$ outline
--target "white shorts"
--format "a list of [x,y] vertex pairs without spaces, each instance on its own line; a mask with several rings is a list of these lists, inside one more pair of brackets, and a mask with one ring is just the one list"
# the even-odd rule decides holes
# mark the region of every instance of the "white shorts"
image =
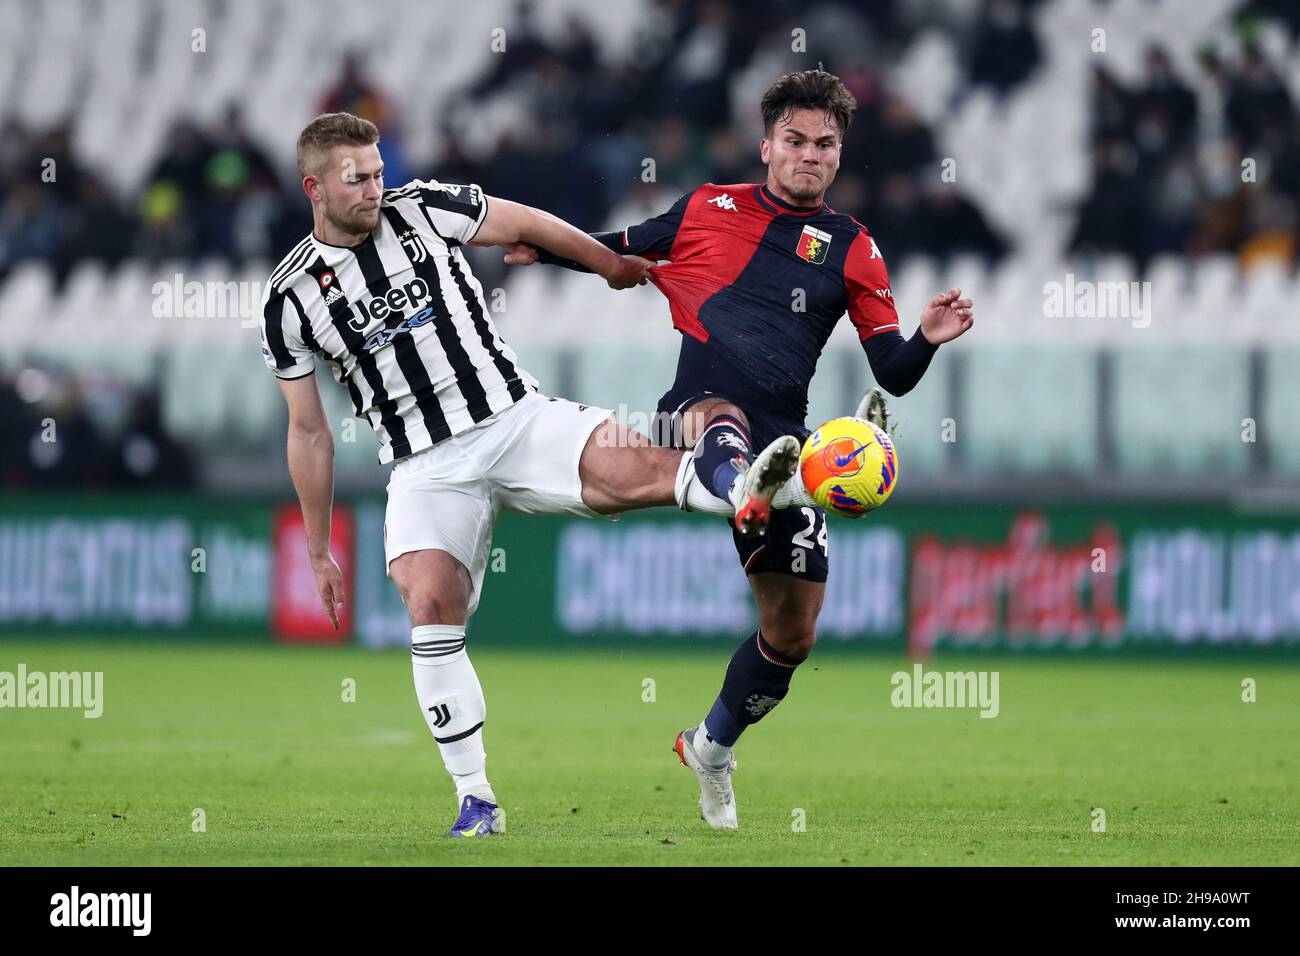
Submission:
[[390,475],[384,533],[386,563],[410,551],[433,549],[449,552],[469,570],[473,591],[468,610],[471,615],[477,607],[490,549],[493,524],[501,509],[523,513],[604,517],[583,504],[579,467],[580,457],[594,429],[613,415],[610,410],[531,393],[512,406],[468,430],[398,462]]

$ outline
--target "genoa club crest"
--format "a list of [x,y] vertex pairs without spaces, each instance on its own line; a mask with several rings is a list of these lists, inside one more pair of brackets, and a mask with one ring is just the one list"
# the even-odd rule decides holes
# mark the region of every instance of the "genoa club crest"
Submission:
[[799,257],[813,264],[821,264],[825,262],[828,248],[833,237],[828,233],[817,229],[810,225],[804,227],[797,246],[796,252]]

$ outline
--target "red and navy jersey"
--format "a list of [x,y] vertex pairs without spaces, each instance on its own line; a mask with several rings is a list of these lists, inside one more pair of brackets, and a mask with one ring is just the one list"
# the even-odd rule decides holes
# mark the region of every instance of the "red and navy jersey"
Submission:
[[668,261],[652,270],[652,280],[669,300],[674,325],[683,333],[675,390],[708,390],[801,422],[806,414],[808,388],[821,352],[838,320],[847,312],[862,341],[900,328],[884,260],[865,226],[823,204],[813,210],[790,206],[759,184],[705,185],[678,200],[668,211],[617,234],[617,251]]

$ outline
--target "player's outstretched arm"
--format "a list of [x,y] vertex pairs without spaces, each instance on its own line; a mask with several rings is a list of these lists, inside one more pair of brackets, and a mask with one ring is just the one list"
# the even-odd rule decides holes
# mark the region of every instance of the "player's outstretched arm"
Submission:
[[973,305],[972,299],[961,297],[961,290],[954,287],[946,292],[938,294],[928,301],[921,315],[920,328],[925,337],[931,344],[936,345],[953,340],[967,331],[974,324]]
[[613,289],[624,289],[645,283],[651,263],[638,257],[620,255],[575,227],[545,211],[499,198],[487,197],[487,213],[473,240],[475,244],[513,246],[523,243],[543,249],[555,256],[572,260],[602,276]]
[[333,486],[333,437],[322,405],[314,374],[278,382],[289,409],[287,448],[288,467],[303,513],[310,558],[322,601],[334,628],[338,629],[338,614],[344,603],[343,578],[329,548]]
[[972,299],[962,297],[959,289],[953,288],[930,299],[923,311],[919,326],[910,339],[904,339],[897,330],[893,329],[869,336],[862,343],[876,382],[893,396],[903,396],[919,383],[940,343],[952,340],[970,329],[974,321]]

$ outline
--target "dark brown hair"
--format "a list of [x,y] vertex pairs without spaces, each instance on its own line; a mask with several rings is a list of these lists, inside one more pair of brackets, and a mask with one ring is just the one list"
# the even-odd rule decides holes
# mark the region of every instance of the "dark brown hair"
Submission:
[[776,122],[785,117],[795,109],[804,108],[822,110],[834,119],[842,138],[849,126],[858,102],[837,76],[819,69],[785,74],[776,81],[763,96],[761,106],[765,134],[770,137]]
[[317,116],[301,132],[297,142],[297,160],[300,174],[305,176],[316,171],[310,168],[313,153],[324,153],[333,147],[341,145],[363,146],[378,143],[380,136],[378,128],[370,121],[346,112],[336,112]]

